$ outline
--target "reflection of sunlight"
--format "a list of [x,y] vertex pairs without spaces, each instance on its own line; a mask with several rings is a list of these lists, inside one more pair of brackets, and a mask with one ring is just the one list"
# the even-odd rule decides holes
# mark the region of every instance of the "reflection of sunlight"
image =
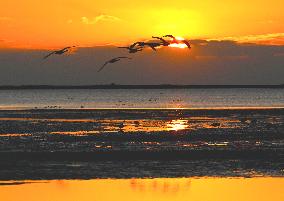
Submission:
[[[82,123],[86,124],[95,123],[91,130],[80,130],[76,131],[72,130],[61,131],[56,131],[50,132],[50,134],[63,135],[74,135],[79,136],[92,135],[96,135],[106,133],[117,133],[121,132],[125,133],[132,132],[151,132],[174,131],[190,129],[192,130],[203,129],[219,129],[236,128],[240,128],[241,124],[238,119],[233,119],[214,117],[191,117],[189,123],[189,119],[177,119],[177,115],[171,116],[172,120],[164,119],[137,119],[133,120],[129,119],[124,120],[116,119],[106,119],[102,120],[90,119],[28,119],[19,118],[15,120],[23,121],[22,120],[26,121],[29,120],[37,123],[41,123],[41,121],[55,122]],[[17,136],[19,135],[13,134],[6,134],[6,136]]]
[[131,187],[133,191],[138,192],[136,191],[145,192],[151,192],[157,194],[164,194],[162,195],[169,194],[174,195],[180,193],[184,191],[188,191],[191,185],[191,179],[183,178],[185,179],[176,179],[172,178],[174,179],[159,179],[147,180],[135,179],[131,179],[130,184]]
[[89,201],[93,200],[116,201],[131,201],[135,200],[144,201],[201,201],[199,200],[212,201],[228,200],[235,201],[248,201],[255,200],[259,201],[276,200],[283,200],[283,188],[284,180],[281,178],[253,178],[249,179],[241,178],[175,178],[171,179],[137,179],[133,180],[127,179],[107,179],[83,180],[47,181],[40,181],[43,183],[31,183],[20,185],[4,186],[0,186],[0,190],[1,200],[34,201],[48,201],[53,200],[68,201],[72,200]]
[[189,127],[188,122],[188,120],[183,120],[179,119],[177,120],[173,120],[169,123],[167,125],[167,130],[171,131],[175,131],[187,129]]
[[62,135],[70,135],[81,136],[95,134],[99,134],[99,131],[65,131],[67,132],[63,131],[60,131],[56,132],[52,132],[49,134]]
[[1,134],[0,137],[19,137],[32,136],[31,134],[19,134],[15,133],[17,134]]

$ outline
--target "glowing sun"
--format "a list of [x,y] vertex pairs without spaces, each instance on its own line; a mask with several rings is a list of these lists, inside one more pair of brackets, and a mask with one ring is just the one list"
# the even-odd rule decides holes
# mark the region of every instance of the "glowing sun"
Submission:
[[[188,46],[181,41],[186,40],[182,37],[178,36],[174,38],[178,39],[177,40],[177,43],[173,43],[169,45],[169,47],[180,48],[184,49],[182,48],[188,48],[186,47]],[[172,38],[171,40],[173,40]]]

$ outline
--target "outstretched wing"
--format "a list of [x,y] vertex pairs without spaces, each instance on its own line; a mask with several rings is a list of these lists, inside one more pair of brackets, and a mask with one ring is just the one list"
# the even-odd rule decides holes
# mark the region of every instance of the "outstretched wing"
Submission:
[[157,51],[156,48],[150,45],[148,45],[153,51]]
[[140,43],[138,42],[136,42],[134,43],[128,47],[131,49],[132,49],[138,44]]
[[159,39],[162,43],[163,46],[168,46],[171,44],[169,42],[164,39],[160,37],[156,37],[152,36],[152,38]]
[[105,62],[101,68],[96,72],[98,72],[102,71],[104,68],[109,62],[108,60],[107,62]]
[[[71,48],[73,48],[69,46],[67,47],[66,47],[59,51],[63,51],[64,52]],[[74,45],[74,47],[75,47],[75,46]]]
[[120,60],[121,59],[131,59],[133,58],[126,57],[122,56],[124,57],[117,57],[110,60],[104,63],[104,65],[96,72],[99,72],[103,70],[105,66],[109,63],[114,63]]
[[114,58],[117,59],[133,59],[129,57],[116,57],[118,58]]
[[168,42],[164,39],[160,37],[156,37],[152,36],[152,38],[157,39],[158,39],[164,43]]
[[162,37],[169,37],[174,39],[176,38],[172,35],[165,35]]
[[187,40],[183,40],[183,43],[186,44],[189,49],[191,49],[191,45],[190,44]]
[[52,55],[57,51],[54,51],[50,53],[44,57],[43,58],[43,59],[47,59],[47,58]]

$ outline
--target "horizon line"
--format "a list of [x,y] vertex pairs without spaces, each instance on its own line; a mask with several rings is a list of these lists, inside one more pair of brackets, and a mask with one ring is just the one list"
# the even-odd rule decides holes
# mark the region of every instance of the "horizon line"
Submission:
[[205,88],[284,88],[284,84],[277,84],[279,85],[271,84],[259,84],[261,85],[255,84],[251,85],[245,84],[236,84],[238,85],[232,84],[227,85],[225,84],[216,84],[212,85],[204,84],[185,84],[187,85],[181,84],[118,84],[113,83],[109,84],[105,84],[85,85],[0,85],[0,90],[19,89],[184,89]]

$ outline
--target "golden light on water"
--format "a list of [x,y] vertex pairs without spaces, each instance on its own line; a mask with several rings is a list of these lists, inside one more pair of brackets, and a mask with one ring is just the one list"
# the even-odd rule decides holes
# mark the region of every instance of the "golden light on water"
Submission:
[[178,119],[179,120],[174,120],[170,121],[167,125],[167,130],[172,131],[184,130],[188,128],[189,127],[188,120],[184,120]]
[[271,200],[276,201],[280,201],[284,200],[283,187],[284,183],[284,179],[280,178],[252,178],[248,179],[240,178],[175,178],[171,179],[103,179],[79,181],[79,180],[42,181],[21,185],[4,185],[0,186],[0,190],[1,200],[10,201],[77,201],[98,201],[102,200],[107,201],[182,201],[218,201],[222,200],[239,201],[239,200],[246,201],[254,200],[263,201]]

